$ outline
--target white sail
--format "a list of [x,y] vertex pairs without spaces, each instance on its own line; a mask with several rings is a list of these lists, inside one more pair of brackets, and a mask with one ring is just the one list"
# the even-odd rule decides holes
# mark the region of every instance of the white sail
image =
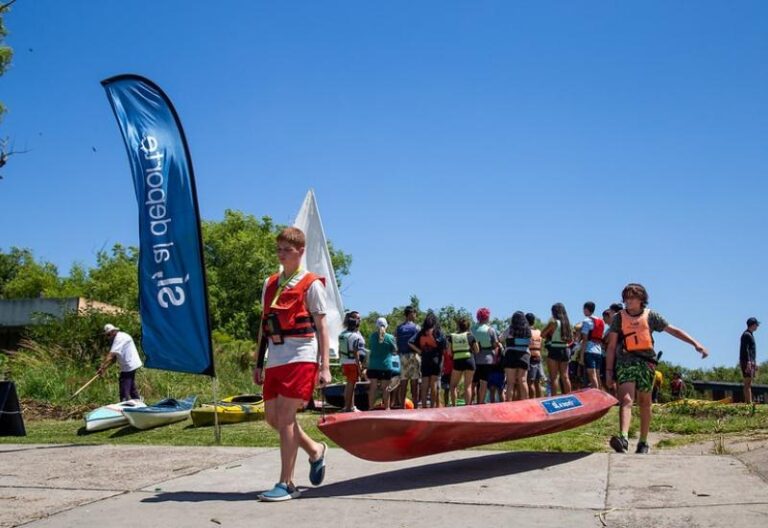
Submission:
[[342,330],[344,309],[333,267],[314,192],[310,188],[297,215],[294,225],[305,233],[306,239],[306,246],[301,265],[305,269],[318,275],[325,277],[328,308],[326,319],[329,336],[331,360],[338,360],[338,336]]

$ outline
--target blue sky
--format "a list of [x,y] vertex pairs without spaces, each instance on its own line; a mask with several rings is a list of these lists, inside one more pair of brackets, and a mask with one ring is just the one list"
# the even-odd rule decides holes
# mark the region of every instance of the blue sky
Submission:
[[[5,19],[16,54],[12,68],[0,80],[0,99],[10,108],[0,132],[31,152],[11,158],[0,182],[0,248],[28,247],[66,272],[74,261],[94,265],[96,252],[115,243],[137,244],[137,211],[125,148],[99,80],[120,73],[141,73],[162,86],[178,110],[191,146],[202,217],[220,220],[228,207],[290,224],[308,188],[315,189],[328,236],[355,259],[341,291],[348,308],[387,311],[417,293],[424,307],[490,307],[494,315],[507,317],[518,308],[545,317],[554,301],[565,302],[573,321],[580,318],[582,302],[593,299],[601,309],[618,299],[623,285],[633,280],[647,285],[653,307],[704,343],[712,354],[704,364],[692,348],[664,335],[656,341],[669,360],[688,366],[735,365],[740,334],[749,315],[766,320],[764,271],[768,153],[768,5],[763,2],[303,2],[89,1],[19,0]],[[766,360],[761,332],[757,333],[759,360]]]

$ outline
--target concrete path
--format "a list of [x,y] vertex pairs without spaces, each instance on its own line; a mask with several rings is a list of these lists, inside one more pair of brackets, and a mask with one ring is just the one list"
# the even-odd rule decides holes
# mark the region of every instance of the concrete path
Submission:
[[[396,463],[374,463],[358,460],[340,449],[329,450],[327,480],[321,488],[305,488],[301,499],[277,504],[259,503],[255,494],[272,486],[279,471],[279,455],[276,449],[1,445],[0,450],[0,526],[59,527],[274,527],[288,528],[310,526],[314,528],[379,525],[389,527],[484,527],[492,526],[559,527],[768,527],[768,484],[757,471],[768,463],[768,451],[752,452],[749,467],[735,457],[665,454],[647,455],[519,453],[463,451]],[[307,484],[308,463],[300,453],[296,483]]]

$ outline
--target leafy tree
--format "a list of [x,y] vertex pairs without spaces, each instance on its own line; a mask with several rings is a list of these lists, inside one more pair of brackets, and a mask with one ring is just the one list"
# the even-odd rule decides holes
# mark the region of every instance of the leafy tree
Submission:
[[256,336],[261,312],[261,290],[265,279],[278,268],[278,262],[274,251],[276,227],[268,216],[259,220],[240,211],[226,210],[222,222],[206,221],[202,224],[205,259],[207,270],[209,301],[212,325],[233,337],[241,339]]
[[6,298],[4,291],[5,285],[12,280],[18,275],[20,269],[24,263],[30,260],[34,260],[32,253],[29,249],[24,248],[12,247],[8,253],[3,252],[0,248],[0,298]]
[[68,287],[68,291],[75,292],[80,284],[84,286],[82,295],[91,299],[111,304],[129,310],[138,310],[138,269],[139,249],[133,246],[126,247],[118,243],[112,247],[111,254],[103,249],[97,253],[97,266],[89,270],[87,280],[82,276],[83,268],[75,264],[69,278],[64,280],[64,286]]
[[44,297],[46,290],[55,289],[59,280],[57,268],[53,264],[43,261],[38,263],[30,250],[13,247],[9,254],[0,254],[0,297],[9,299]]
[[[13,55],[12,48],[4,44],[4,40],[7,34],[7,31],[3,22],[3,16],[9,9],[11,4],[15,3],[15,0],[0,5],[0,77],[4,74],[11,62]],[[5,106],[0,101],[0,119],[6,110]]]

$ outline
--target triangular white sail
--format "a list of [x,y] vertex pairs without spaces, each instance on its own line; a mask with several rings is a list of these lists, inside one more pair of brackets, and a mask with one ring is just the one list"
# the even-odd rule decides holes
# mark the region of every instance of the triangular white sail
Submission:
[[301,265],[304,269],[326,278],[326,289],[328,305],[328,311],[326,319],[329,336],[331,360],[338,360],[338,336],[342,330],[344,308],[335,275],[314,192],[310,188],[297,215],[294,225],[305,233],[306,239],[306,246]]

